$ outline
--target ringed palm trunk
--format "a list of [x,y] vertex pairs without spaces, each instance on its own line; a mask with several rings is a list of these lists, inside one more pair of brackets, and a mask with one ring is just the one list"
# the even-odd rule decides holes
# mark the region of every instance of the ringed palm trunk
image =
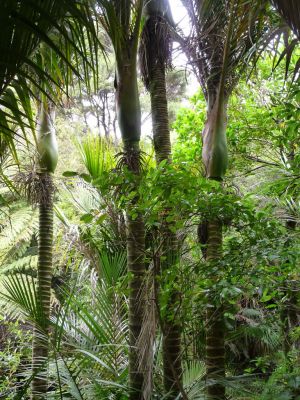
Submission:
[[[292,348],[292,343],[290,333],[293,328],[297,326],[298,322],[298,293],[296,281],[286,281],[284,285],[283,289],[286,300],[281,312],[280,316],[282,324],[283,336],[283,349],[286,359],[289,353]],[[297,225],[296,220],[292,218],[288,218],[285,224],[288,235],[291,234],[292,236],[296,229]],[[291,164],[294,165],[295,158],[295,154],[294,143],[291,143],[291,150],[287,157]],[[288,249],[292,244],[293,239],[289,236],[286,241],[285,246]],[[290,261],[286,259],[286,263],[289,268]],[[294,197],[292,195],[292,200],[295,201]],[[299,343],[299,340],[296,344],[296,347]]]
[[39,307],[41,314],[39,326],[34,326],[32,360],[32,368],[34,376],[31,387],[32,391],[32,400],[38,400],[44,398],[47,391],[48,384],[47,377],[47,365],[49,349],[49,328],[50,306],[52,271],[53,226],[53,190],[52,173],[54,172],[57,162],[57,148],[54,129],[51,122],[50,115],[47,109],[47,105],[43,104],[41,108],[40,114],[38,138],[38,152],[40,169],[38,186],[36,195],[39,203],[39,228],[38,261],[37,291]]
[[[207,178],[221,182],[226,171],[228,157],[226,139],[227,101],[237,83],[245,64],[245,60],[250,60],[253,55],[253,45],[263,36],[265,8],[264,2],[257,2],[251,3],[238,0],[210,0],[208,1],[185,1],[190,20],[195,32],[191,37],[188,48],[188,56],[191,60],[195,69],[207,103],[207,120],[202,134],[203,142],[202,156]],[[218,298],[219,294],[211,291],[208,298],[207,324],[208,328],[206,342],[206,357],[208,386],[207,393],[208,400],[225,400],[225,385],[221,382],[225,379],[224,356],[224,337],[223,306]],[[207,222],[199,227],[199,237],[206,236],[202,243],[207,245],[205,250],[208,268],[216,267],[216,272],[209,270],[211,281],[216,283],[220,277],[218,270],[219,261],[222,256],[222,226],[217,214],[212,214]]]
[[[164,384],[165,390],[168,394],[168,398],[173,399],[177,397],[181,390],[182,384],[181,345],[181,325],[179,321],[179,310],[178,310],[180,294],[177,289],[173,289],[168,300],[167,313],[164,317],[162,322],[163,336],[163,362]],[[154,143],[157,165],[164,160],[171,161],[171,151],[170,134],[168,116],[168,110],[166,93],[165,70],[165,66],[158,63],[151,68],[151,79],[150,88],[151,104],[153,127]],[[167,271],[176,265],[178,258],[178,243],[176,235],[171,229],[171,225],[166,222],[166,217],[170,210],[165,209],[162,222],[163,226],[162,231],[162,253],[164,258],[161,262],[161,271],[163,278],[167,275]],[[164,290],[164,278],[162,284],[162,290]],[[170,284],[170,282],[165,282],[165,284]]]
[[[224,383],[225,377],[225,334],[224,313],[223,306],[219,304],[217,292],[210,290],[208,297],[207,296],[208,304],[206,314],[206,362],[207,400],[225,400],[225,387]],[[202,134],[203,138],[203,161],[205,166],[207,178],[218,181],[222,180],[226,170],[228,161],[227,154],[226,132],[227,114],[227,100],[219,93],[217,96],[211,95],[208,102],[208,115],[204,130]],[[217,283],[219,278],[218,268],[218,264],[222,257],[222,223],[216,216],[206,223],[207,225],[206,252],[206,260],[208,269],[208,275],[213,283]]]
[[[157,167],[164,159],[171,163],[171,147],[166,86],[166,65],[168,64],[171,52],[171,44],[168,23],[166,17],[169,10],[168,1],[153,0],[148,2],[145,8],[145,15],[146,21],[142,36],[142,43],[140,49],[140,54],[143,76],[146,86],[150,92],[154,145]],[[163,367],[164,387],[168,399],[175,399],[182,391],[181,341],[181,325],[179,321],[179,293],[177,289],[172,289],[166,307],[167,312],[161,318],[163,341]],[[178,243],[176,235],[172,230],[170,224],[165,221],[170,209],[165,209],[162,214],[162,224],[161,235],[163,256],[160,262],[160,266],[162,277],[161,290],[171,282],[166,282],[167,271],[176,265],[178,258]]]
[[[298,293],[296,281],[285,281],[283,289],[286,300],[281,312],[280,316],[282,324],[283,336],[283,349],[286,359],[289,353],[292,348],[292,343],[290,333],[293,328],[297,326],[298,322]],[[295,219],[289,218],[285,224],[287,233],[293,235],[297,227],[297,223]],[[288,156],[288,158],[292,165],[293,165],[295,157],[294,146],[292,143],[292,150]],[[293,239],[289,236],[286,241],[285,246],[287,249],[291,246]],[[286,264],[290,267],[290,261],[286,259]],[[293,197],[292,196],[292,200],[295,201]]]
[[[225,331],[223,307],[217,304],[216,299],[217,293],[212,292],[207,296],[208,304],[206,314],[206,376],[208,384],[207,389],[207,398],[210,400],[221,400],[225,399],[225,387],[222,382],[225,378]],[[222,256],[222,224],[216,220],[208,222],[208,230],[206,261],[211,271]]]
[[[169,123],[168,104],[166,90],[166,68],[163,63],[153,62],[151,69],[149,89],[151,100],[151,107],[153,130],[154,147],[157,164],[158,165],[165,160],[171,161],[171,147]],[[155,36],[151,38],[155,40]]]
[[[128,207],[127,212],[127,267],[130,275],[129,290],[129,343],[130,347],[129,360],[129,372],[130,400],[143,400],[142,392],[144,377],[143,371],[139,370],[139,360],[137,346],[137,342],[142,329],[145,303],[142,290],[145,278],[145,230],[143,217],[139,213],[136,218],[132,216],[132,210],[138,202],[138,197],[136,196]],[[127,53],[123,52],[122,62],[118,63],[116,96],[118,120],[123,142],[123,160],[127,167],[134,175],[133,190],[137,192],[140,177],[141,161],[141,157],[139,144],[141,129],[141,115],[137,83],[136,60],[136,55],[128,58]]]
[[[38,258],[38,274],[37,278],[38,284],[37,289],[42,313],[42,317],[40,329],[36,327],[34,328],[33,344],[32,365],[33,373],[36,374],[32,382],[32,399],[40,399],[47,391],[47,376],[48,345],[49,326],[50,306],[51,285],[52,273],[52,251],[53,229],[53,200],[51,191],[47,196],[47,200],[39,205],[39,235]],[[40,182],[42,186],[48,185],[52,178],[48,173],[41,173],[39,176]]]

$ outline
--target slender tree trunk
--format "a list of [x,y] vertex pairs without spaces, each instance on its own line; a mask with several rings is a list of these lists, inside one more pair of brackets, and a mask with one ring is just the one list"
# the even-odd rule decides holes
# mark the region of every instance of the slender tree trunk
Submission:
[[[298,325],[298,294],[297,285],[296,281],[288,281],[284,283],[284,292],[286,299],[281,312],[280,316],[282,324],[283,336],[283,350],[286,358],[288,358],[288,354],[292,347],[292,341],[290,337],[290,333],[293,328]],[[295,219],[287,219],[286,224],[286,229],[288,233],[292,236],[297,226],[297,223]],[[287,157],[292,166],[294,165],[295,157],[295,144],[290,142],[291,150],[287,156]],[[293,239],[292,237],[288,237],[286,241],[285,246],[287,249],[291,246]],[[290,261],[288,259],[285,263],[289,266]],[[295,200],[292,196],[292,200],[295,201]],[[299,343],[299,339],[297,345]]]
[[[288,354],[292,347],[292,342],[290,336],[291,329],[297,326],[298,320],[298,312],[297,314],[298,306],[298,291],[294,281],[288,281],[284,283],[284,294],[286,299],[281,312],[280,316],[282,324],[283,338],[283,350],[286,358],[288,358]],[[286,226],[287,232],[292,234],[296,228],[296,221],[290,219],[286,221]],[[291,238],[288,238],[285,245],[288,249],[291,244]],[[285,263],[289,264],[288,259]]]
[[[206,376],[208,385],[207,388],[207,398],[210,400],[225,400],[225,387],[222,382],[225,378],[225,337],[224,333],[225,329],[224,322],[224,316],[223,307],[217,304],[216,297],[219,294],[212,291],[208,297],[208,303],[206,317]],[[222,256],[222,225],[219,221],[215,220],[208,223],[207,254],[206,259],[211,272],[211,277],[217,279],[217,272],[212,270],[216,265]]]
[[[225,400],[225,335],[224,312],[223,307],[220,303],[219,293],[211,288],[209,288],[208,303],[206,317],[206,362],[207,396],[207,400]],[[207,120],[202,134],[203,140],[203,145],[202,156],[206,172],[206,178],[222,182],[222,180],[227,168],[228,158],[226,136],[227,112],[227,100],[222,93],[211,93],[208,99],[208,111]],[[217,283],[220,276],[219,267],[219,262],[222,257],[222,223],[216,217],[212,217],[209,221],[206,222],[204,231],[207,243],[204,253],[207,262],[208,272],[211,281]]]
[[[172,18],[168,0],[150,0],[145,6],[145,16],[146,20],[142,35],[140,51],[141,68],[145,84],[150,93],[154,144],[157,166],[163,161],[171,162],[171,147],[167,96],[166,91],[166,67],[170,61],[171,53],[170,22]],[[165,311],[159,316],[163,338],[163,372],[165,393],[168,399],[175,399],[181,394],[185,397],[182,385],[181,342],[181,325],[179,312],[180,304],[180,294],[177,288],[176,282],[170,282],[168,272],[175,268],[179,257],[178,239],[172,228],[172,223],[166,221],[171,209],[167,208],[161,212],[161,224],[160,237],[161,241],[160,278],[160,292],[169,291],[167,302],[164,306]],[[155,301],[160,303],[159,298]]]
[[35,375],[32,381],[32,400],[38,400],[44,398],[47,391],[48,382],[47,377],[48,356],[49,348],[49,328],[50,306],[52,271],[53,218],[53,204],[52,181],[51,173],[41,173],[39,176],[41,190],[46,190],[43,195],[43,199],[41,199],[39,207],[39,234],[38,257],[38,268],[37,287],[38,299],[42,313],[39,327],[34,328],[32,363],[33,372]]
[[[167,312],[162,321],[163,327],[163,352],[164,386],[169,399],[175,399],[181,391],[182,379],[181,352],[181,325],[179,319],[179,306],[180,294],[174,287],[168,299]],[[166,89],[165,70],[165,66],[161,63],[157,63],[153,62],[151,69],[151,77],[150,88],[151,104],[153,128],[154,144],[157,166],[164,160],[171,162],[171,147]],[[174,267],[178,261],[178,243],[176,235],[171,229],[170,225],[165,220],[170,210],[165,210],[162,222],[162,251],[161,272],[163,277],[162,284],[162,291],[165,285],[170,285],[170,282],[164,281],[164,277],[167,277],[167,271]]]
[[150,89],[152,118],[154,145],[155,153],[157,164],[165,160],[171,161],[171,147],[169,123],[168,108],[166,89],[165,66],[160,63],[155,63],[151,69],[151,81],[149,89]]
[[141,392],[142,390],[144,377],[142,371],[139,371],[139,359],[137,349],[136,350],[137,341],[141,333],[145,302],[143,298],[141,298],[143,292],[142,288],[145,280],[145,266],[144,259],[145,239],[144,222],[141,216],[139,216],[133,220],[129,212],[127,215],[127,260],[128,272],[130,273],[131,277],[129,285],[130,290],[129,299],[129,341],[130,345],[129,364],[129,383],[132,390],[130,397],[131,400],[138,400],[143,398]]
[[[127,268],[130,275],[129,289],[130,287],[129,300],[129,343],[130,347],[129,362],[129,372],[130,400],[143,400],[143,396],[142,392],[144,377],[143,371],[139,371],[139,353],[137,347],[137,342],[142,329],[144,313],[145,303],[143,296],[143,286],[145,279],[145,234],[144,221],[142,215],[132,216],[132,210],[139,201],[137,194],[128,207],[127,214]],[[139,145],[141,126],[141,115],[137,83],[136,66],[136,61],[131,58],[128,59],[125,51],[122,63],[118,67],[116,95],[117,99],[117,109],[118,119],[124,147],[123,156],[123,162],[133,174],[132,190],[137,193],[139,184],[141,165],[141,157]]]

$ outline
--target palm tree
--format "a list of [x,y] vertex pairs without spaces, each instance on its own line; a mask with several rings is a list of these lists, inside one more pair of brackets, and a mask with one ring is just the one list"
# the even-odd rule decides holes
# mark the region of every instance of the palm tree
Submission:
[[42,312],[41,327],[35,327],[33,341],[32,367],[33,371],[32,390],[32,399],[40,399],[47,391],[47,377],[45,372],[48,358],[49,346],[49,328],[50,306],[52,271],[53,225],[53,189],[52,174],[54,173],[58,159],[57,145],[53,123],[53,112],[48,104],[45,100],[40,104],[38,127],[37,149],[38,151],[38,181],[33,194],[39,204],[39,230],[38,263],[37,292],[40,307]]
[[[116,75],[115,82],[117,115],[123,143],[123,150],[121,164],[126,165],[132,176],[132,191],[137,192],[139,178],[141,170],[141,157],[139,144],[141,132],[141,116],[137,80],[137,55],[140,26],[144,0],[126,0],[122,1],[116,0],[109,1],[103,0],[97,0],[101,13],[99,17],[102,24],[112,42],[116,60]],[[130,346],[129,363],[130,400],[142,399],[143,373],[138,367],[138,360],[137,341],[142,327],[144,302],[141,296],[145,273],[144,253],[145,249],[145,233],[144,222],[141,214],[134,212],[138,199],[137,194],[127,208],[127,268],[130,275],[129,290],[129,342]]]
[[171,154],[171,148],[169,122],[168,115],[168,105],[166,91],[166,68],[171,66],[172,49],[172,45],[170,29],[170,24],[173,24],[168,0],[159,1],[157,0],[151,0],[146,3],[144,12],[145,22],[143,29],[140,47],[139,51],[140,55],[142,77],[146,87],[149,90],[151,98],[151,107],[153,127],[154,145],[157,160],[157,164],[164,160],[170,160]]
[[[94,26],[88,4],[83,2],[80,6],[76,1],[54,1],[50,0],[33,2],[25,0],[19,1],[5,0],[2,5],[1,19],[2,33],[0,44],[1,52],[0,61],[0,125],[2,129],[3,139],[7,142],[15,156],[14,138],[18,135],[12,125],[17,123],[21,129],[26,140],[26,128],[35,129],[31,106],[30,97],[43,98],[39,111],[38,147],[39,161],[38,159],[39,170],[37,175],[31,183],[31,188],[36,199],[39,204],[39,222],[38,285],[37,299],[42,315],[35,327],[34,334],[32,363],[33,367],[32,394],[32,399],[40,399],[47,392],[47,379],[44,366],[47,362],[48,352],[48,335],[49,325],[52,252],[53,220],[53,187],[51,175],[54,171],[57,160],[57,153],[53,127],[51,123],[50,106],[46,99],[57,99],[57,92],[52,87],[67,87],[71,80],[71,72],[80,77],[79,71],[73,66],[72,54],[76,54],[77,68],[83,64],[86,79],[91,65],[88,60],[85,41],[93,36],[92,44],[97,43]],[[57,75],[53,75],[44,64],[47,57],[53,64]],[[42,53],[38,47],[43,40],[44,44]]]
[[[171,65],[172,44],[170,28],[173,23],[168,0],[151,0],[146,3],[144,15],[145,19],[139,51],[142,75],[146,88],[150,91],[154,144],[157,166],[163,161],[171,162],[171,147],[167,97],[166,90],[166,68]],[[164,385],[168,398],[176,398],[182,390],[181,341],[181,327],[178,314],[178,304],[179,294],[177,290],[173,289],[169,297],[166,315],[160,318],[162,320],[163,350]],[[161,239],[162,243],[161,250],[162,254],[160,265],[162,278],[161,283],[161,291],[169,282],[165,282],[168,270],[175,266],[178,256],[178,242],[175,234],[170,228],[170,223],[167,223],[166,218],[170,210],[164,210],[162,217]]]
[[[4,93],[9,84],[15,84],[16,88],[24,88],[32,94],[32,90],[28,86],[28,81],[34,84],[38,90],[50,97],[52,82],[47,87],[47,81],[49,77],[38,62],[34,63],[30,57],[42,39],[55,52],[59,54],[72,71],[77,72],[68,59],[68,49],[65,54],[61,49],[65,49],[65,43],[55,42],[49,33],[53,28],[62,35],[64,40],[74,48],[79,58],[89,52],[90,39],[95,37],[94,21],[88,8],[89,2],[65,1],[40,0],[34,3],[26,0],[18,1],[6,0],[1,15],[4,20],[2,25],[5,29],[0,42],[1,54],[10,58],[0,59],[0,64],[5,70],[1,71],[0,94]],[[116,80],[118,117],[124,145],[123,161],[133,174],[135,183],[137,184],[141,166],[139,145],[141,125],[140,107],[137,86],[136,57],[143,4],[142,0],[131,1],[127,0],[122,2],[114,1],[99,0],[98,4],[102,13],[100,20],[111,39],[115,50],[117,66]],[[132,275],[130,283],[130,298],[129,317],[131,350],[130,355],[130,384],[132,388],[131,399],[140,398],[140,391],[142,384],[142,375],[137,369],[137,353],[135,349],[136,340],[139,335],[141,327],[143,302],[140,301],[139,295],[143,280],[145,270],[144,261],[144,224],[140,214],[136,219],[132,215],[131,209],[135,207],[136,198],[128,209],[127,217],[128,235],[127,239],[128,259],[128,269]],[[69,72],[62,83],[59,79],[58,84],[69,84]],[[84,78],[89,79],[88,69],[84,67]],[[86,42],[86,35],[81,27],[86,27],[85,31],[90,35]],[[40,82],[44,83],[49,92],[44,89]],[[84,38],[79,46],[78,38]],[[34,79],[28,71],[33,72]],[[8,105],[1,100],[3,106]],[[10,107],[10,111],[14,111],[14,107]],[[94,61],[97,66],[96,55]]]
[[[278,65],[281,60],[285,58],[286,60],[286,67],[285,78],[287,78],[292,57],[292,53],[296,53],[299,43],[300,37],[300,12],[299,5],[297,0],[291,0],[287,2],[282,0],[271,0],[271,4],[273,4],[280,15],[287,25],[290,29],[286,29],[285,28],[280,21],[277,30],[275,26],[275,33],[277,33],[278,40],[274,42],[277,47],[279,40],[283,45],[283,49],[280,55],[276,65]],[[294,73],[293,80],[299,72],[300,62],[297,62],[294,68]],[[270,41],[274,41],[274,34],[271,34],[270,39],[265,42],[268,47]],[[290,35],[290,30],[291,30],[294,35]],[[296,35],[296,38],[293,36]],[[275,56],[276,58],[276,51]]]
[[[216,181],[222,181],[226,172],[228,161],[226,133],[227,117],[227,109],[229,97],[246,65],[246,57],[249,51],[260,36],[263,25],[262,20],[262,3],[257,1],[225,0],[184,0],[194,31],[194,35],[190,40],[187,54],[202,88],[207,104],[207,119],[202,134],[203,149],[202,154],[206,177]],[[225,339],[224,312],[222,303],[218,298],[218,293],[211,290],[208,296],[206,344],[207,395],[209,400],[225,399]],[[222,221],[215,214],[207,224],[206,253],[206,260],[211,272],[210,277],[212,283],[217,285],[220,275],[215,273],[222,257]]]

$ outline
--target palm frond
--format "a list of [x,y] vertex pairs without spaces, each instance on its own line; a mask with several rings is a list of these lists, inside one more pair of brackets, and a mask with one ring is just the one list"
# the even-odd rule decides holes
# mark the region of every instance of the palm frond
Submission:
[[[127,367],[127,333],[128,329],[123,307],[116,294],[108,286],[92,272],[90,277],[93,281],[93,287],[91,299],[88,305],[77,293],[76,288],[70,293],[66,294],[67,301],[60,311],[58,316],[54,318],[56,341],[56,352],[60,359],[59,364],[64,366],[61,374],[65,385],[69,378],[68,387],[63,387],[63,391],[70,392],[75,390],[78,396],[80,392],[84,399],[99,393],[101,385],[106,394],[111,393],[126,392],[125,382]],[[71,358],[69,352],[65,353],[66,348],[73,349]],[[86,275],[80,279],[87,279]]]
[[247,56],[261,34],[265,30],[265,26],[263,17],[265,8],[265,2],[260,2],[253,0],[242,1],[240,0],[224,0],[220,1],[206,0],[199,2],[192,0],[185,0],[184,3],[188,11],[194,31],[191,37],[187,52],[206,97],[214,96],[221,83],[224,87],[225,93],[230,94],[246,62],[250,62]]
[[111,144],[104,139],[99,136],[89,136],[79,143],[78,141],[78,147],[83,162],[86,168],[90,175],[94,179],[101,179],[105,173],[109,172],[115,165]]
[[205,375],[205,366],[203,362],[197,361],[192,361],[185,366],[184,371],[183,380],[183,384],[188,396],[188,399],[193,399],[204,400],[205,396],[205,383],[204,379]]
[[16,274],[7,276],[1,280],[1,288],[0,297],[2,306],[7,314],[17,317],[25,318],[29,321],[35,324],[42,338],[47,337],[43,329],[45,318],[39,298],[35,279],[30,276],[21,274]]
[[[0,132],[3,139],[12,150],[12,154],[16,155],[13,139],[23,136],[27,142],[26,130],[28,126],[34,133],[34,120],[29,98],[33,96],[40,99],[41,93],[53,101],[59,101],[64,89],[67,93],[75,75],[80,80],[84,80],[89,88],[91,75],[95,76],[93,82],[97,83],[97,62],[99,43],[93,17],[93,13],[89,0],[81,2],[64,0],[60,1],[42,0],[33,1],[29,0],[3,0],[2,5],[2,10],[0,18],[2,33],[0,40]],[[39,43],[43,43],[42,48]]]
[[[37,70],[39,66],[31,61],[30,57],[37,48],[40,42],[44,42],[54,53],[59,55],[75,72],[68,55],[70,47],[60,47],[51,34],[54,30],[59,33],[67,46],[72,46],[74,50],[80,55],[86,57],[87,52],[83,53],[84,43],[86,39],[83,35],[84,27],[90,40],[94,34],[94,44],[96,34],[88,1],[79,4],[77,1],[26,0],[19,1],[15,0],[4,0],[2,3],[2,10],[0,20],[2,28],[2,33],[0,43],[1,52],[0,61],[0,93],[1,95],[11,82],[20,71],[33,68]],[[65,54],[63,49],[67,49]]]
[[273,3],[278,11],[285,20],[290,27],[298,38],[299,41],[300,39],[300,6],[298,0],[291,0],[287,1],[283,0],[272,0]]
[[100,272],[99,270],[100,275],[105,281],[108,286],[114,287],[126,273],[127,258],[126,251],[119,251],[118,253],[116,250],[113,254],[104,248],[102,248],[99,255],[100,264],[99,266]]

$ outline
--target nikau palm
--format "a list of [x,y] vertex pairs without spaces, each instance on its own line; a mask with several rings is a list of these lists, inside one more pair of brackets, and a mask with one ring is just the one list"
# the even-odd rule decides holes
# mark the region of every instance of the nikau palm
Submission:
[[[140,47],[140,58],[142,75],[146,88],[150,91],[154,146],[157,166],[163,161],[171,162],[171,147],[167,97],[166,88],[166,68],[170,65],[172,50],[171,29],[172,19],[168,0],[151,0],[146,3],[144,14],[145,18]],[[181,341],[181,329],[179,320],[178,305],[179,294],[177,289],[172,289],[169,297],[166,314],[162,319],[164,383],[168,398],[176,398],[182,390]],[[162,276],[161,283],[161,291],[171,282],[165,282],[168,270],[174,269],[178,256],[178,245],[176,234],[170,228],[170,224],[165,221],[170,210],[164,210],[161,220],[162,228],[160,233],[162,242],[160,267],[161,271],[155,271],[156,275],[160,272]]]
[[[263,26],[261,20],[263,6],[261,2],[236,0],[184,0],[194,31],[195,37],[191,39],[187,53],[203,90],[207,105],[207,117],[202,134],[203,151],[202,155],[206,178],[222,182],[226,171],[228,162],[228,157],[226,133],[228,100],[245,66],[247,54],[259,37]],[[211,291],[208,296],[206,346],[207,394],[210,400],[225,399],[225,344],[224,337],[225,332],[223,304],[218,300],[218,293]],[[217,215],[208,222],[206,227],[207,237],[205,241],[206,249],[206,261],[211,271],[215,271],[222,257],[222,222]],[[212,272],[211,277],[212,281],[217,284],[219,275]]]
[[35,193],[31,193],[35,198],[39,204],[39,233],[38,256],[37,297],[42,314],[39,322],[40,326],[34,328],[32,366],[34,376],[32,382],[32,399],[40,399],[47,391],[47,366],[49,347],[49,328],[50,306],[52,271],[53,226],[53,186],[52,175],[55,170],[58,159],[57,145],[53,123],[53,116],[46,101],[40,105],[38,127],[37,143],[38,165],[38,181],[34,188]]
[[[57,161],[57,152],[54,129],[51,121],[50,110],[44,97],[54,97],[53,84],[58,87],[68,84],[71,70],[79,76],[78,72],[72,64],[69,57],[73,50],[79,58],[75,57],[78,63],[80,58],[88,66],[85,39],[92,39],[91,43],[97,43],[93,22],[90,18],[90,10],[87,3],[67,0],[37,0],[33,2],[28,0],[3,0],[1,4],[2,8],[0,18],[2,33],[0,41],[0,118],[1,138],[5,139],[16,155],[13,139],[16,135],[12,127],[16,122],[23,132],[26,139],[25,127],[34,128],[30,97],[35,92],[39,93],[34,95],[39,99],[43,94],[44,98],[39,111],[38,134],[38,172],[26,189],[39,205],[39,219],[40,223],[39,236],[38,275],[38,304],[42,315],[35,327],[33,343],[33,358],[32,363],[34,376],[32,382],[32,399],[38,399],[43,397],[47,390],[46,366],[48,355],[48,336],[49,322],[52,255],[53,219],[53,187],[51,175],[54,171]],[[53,60],[56,55],[67,69],[58,71],[58,64],[54,65],[58,79],[54,79],[41,64],[42,57],[38,54],[38,47],[42,40],[46,43],[45,47]],[[53,35],[49,33],[54,31],[60,35]],[[63,41],[64,47],[59,46]],[[25,123],[23,117],[27,118]]]
[[[116,105],[118,120],[123,142],[123,150],[121,164],[125,165],[132,175],[133,192],[137,192],[139,177],[141,170],[141,157],[139,144],[141,133],[141,113],[139,99],[137,79],[137,55],[140,25],[144,0],[115,0],[109,1],[97,0],[101,11],[100,19],[113,44],[116,62],[116,77],[115,81],[116,95]],[[143,321],[144,300],[142,296],[145,276],[145,233],[144,222],[141,214],[134,215],[134,210],[138,202],[138,198],[136,195],[127,208],[127,267],[130,275],[129,290],[129,342],[130,346],[129,361],[129,376],[130,400],[138,400],[143,398],[142,393],[144,374],[139,368],[137,341],[141,332]]]

